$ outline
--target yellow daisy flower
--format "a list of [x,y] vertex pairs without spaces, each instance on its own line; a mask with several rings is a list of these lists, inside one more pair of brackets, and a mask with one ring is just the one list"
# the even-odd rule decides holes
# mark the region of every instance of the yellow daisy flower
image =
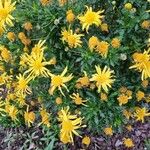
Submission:
[[87,33],[89,28],[89,27],[94,24],[97,26],[99,26],[100,25],[102,21],[100,20],[105,16],[101,15],[104,11],[105,10],[96,12],[92,11],[92,7],[90,7],[86,6],[87,10],[84,15],[80,15],[78,18],[80,21],[82,25],[82,30],[86,29]]
[[12,120],[17,120],[17,115],[19,111],[18,110],[15,106],[11,105],[8,105],[7,110],[8,115],[10,116]]
[[38,125],[42,125],[41,124],[48,126],[46,127],[50,127],[49,116],[50,116],[48,112],[46,111],[47,110],[42,108],[40,112],[40,114],[42,118],[42,120],[40,124]]
[[23,96],[27,94],[31,94],[32,92],[28,85],[28,84],[30,80],[29,78],[25,78],[24,74],[22,75],[20,74],[16,77],[18,81],[17,82],[16,90],[17,94]]
[[82,42],[80,38],[85,35],[81,34],[77,34],[72,32],[74,31],[70,29],[67,31],[66,29],[62,31],[62,39],[63,43],[65,40],[68,44],[70,48],[75,48],[79,46],[80,48],[82,43]]
[[25,111],[24,116],[25,122],[28,126],[28,127],[32,126],[29,124],[32,124],[34,122],[35,118],[35,113],[31,111],[29,113],[29,106],[27,106],[27,110]]
[[136,117],[136,121],[142,121],[143,124],[144,122],[144,117],[149,116],[150,116],[150,113],[147,113],[147,111],[145,107],[143,108],[136,108],[136,112],[134,114],[135,119]]
[[82,118],[79,117],[78,119],[77,115],[71,115],[69,111],[69,107],[66,108],[61,110],[61,112],[59,114],[59,121],[61,121],[61,125],[60,138],[61,141],[66,144],[67,143],[73,143],[73,134],[74,134],[81,137],[76,130],[77,129],[82,128],[80,127],[85,127],[81,125],[82,123]]
[[45,6],[49,5],[52,1],[53,0],[40,0],[41,4],[44,6]]
[[126,94],[121,94],[117,99],[119,103],[120,107],[121,106],[127,103],[128,103],[129,99],[133,98],[130,96],[124,95]]
[[75,16],[72,10],[68,10],[66,14],[67,15],[66,18],[67,22],[72,23],[74,21],[75,17]]
[[124,137],[123,142],[125,146],[125,147],[129,148],[134,147],[134,144],[131,138],[125,138]]
[[137,91],[136,95],[137,101],[142,101],[140,100],[144,99],[145,95],[145,93],[141,91]]
[[64,75],[67,73],[68,67],[66,67],[62,73],[60,74],[62,75],[57,75],[51,74],[51,86],[49,90],[50,95],[53,95],[54,92],[57,87],[60,91],[63,96],[64,94],[62,90],[62,87],[66,88],[67,92],[68,90],[68,89],[66,85],[64,84],[69,81],[73,78],[72,74],[68,75],[70,76],[65,77]]
[[89,48],[91,51],[92,52],[98,45],[99,41],[97,37],[93,36],[91,37],[90,38],[88,44]]
[[104,128],[104,133],[107,135],[112,136],[113,134],[113,132],[112,127],[108,127]]
[[4,27],[5,29],[5,24],[10,25],[8,26],[13,26],[13,24],[12,20],[14,20],[14,19],[11,14],[15,9],[15,3],[17,2],[13,2],[12,4],[11,0],[1,0],[0,3],[0,25],[1,23],[3,28]]
[[26,62],[29,68],[29,69],[25,71],[25,74],[28,74],[28,78],[34,79],[34,78],[38,76],[49,77],[51,74],[49,70],[44,66],[49,65],[51,65],[51,62],[49,61],[45,61],[44,55],[42,51],[38,53],[31,53],[30,55],[26,54],[25,53],[24,58],[26,58]]
[[99,67],[101,66],[95,66],[97,73],[92,75],[92,79],[91,77],[90,81],[95,81],[96,83],[97,88],[98,86],[98,92],[102,91],[101,90],[101,88],[106,92],[108,92],[108,87],[111,88],[111,85],[114,81],[114,79],[112,79],[114,71],[110,70],[111,69],[106,66],[105,66],[103,70]]
[[142,72],[142,77],[141,75],[142,82],[145,78],[146,80],[149,76],[150,78],[150,50],[146,50],[148,51],[144,51],[144,53],[134,53],[133,56],[134,62],[135,64],[129,68],[131,69],[135,69],[139,71],[140,72]]
[[101,56],[105,58],[107,57],[109,47],[109,43],[108,43],[104,41],[100,41],[102,42],[98,42],[96,49],[97,52],[100,53]]
[[88,87],[90,83],[90,81],[88,77],[86,72],[84,70],[84,76],[78,79],[77,82],[78,83],[82,85],[80,86],[87,87]]
[[89,146],[91,142],[91,139],[87,136],[85,136],[82,140],[82,144],[86,144],[84,145]]
[[7,34],[7,38],[10,39],[8,40],[14,42],[16,37],[16,36],[14,32],[8,32]]
[[46,41],[44,39],[43,41],[41,40],[36,44],[35,45],[32,49],[32,53],[40,54],[41,52],[45,52],[44,51],[46,48],[47,47],[42,45],[44,45]]
[[25,22],[23,26],[25,30],[29,31],[32,30],[33,27],[32,26],[31,22]]
[[84,100],[80,97],[79,93],[75,94],[74,92],[72,95],[73,96],[70,96],[75,103],[77,105],[81,105],[88,106],[83,103],[87,101],[88,100]]

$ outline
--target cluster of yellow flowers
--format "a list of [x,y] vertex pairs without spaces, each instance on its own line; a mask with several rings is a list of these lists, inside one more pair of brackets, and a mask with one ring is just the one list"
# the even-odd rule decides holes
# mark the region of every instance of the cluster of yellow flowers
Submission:
[[[32,94],[32,90],[30,83],[40,77],[48,78],[50,82],[48,93],[52,96],[55,95],[55,91],[60,91],[61,97],[56,97],[56,104],[61,104],[63,100],[60,98],[69,94],[71,99],[77,105],[88,107],[87,100],[80,94],[79,89],[86,88],[93,89],[91,90],[97,89],[97,94],[99,94],[99,99],[105,103],[108,99],[109,89],[111,89],[116,80],[115,71],[113,70],[107,65],[103,67],[98,64],[95,65],[95,72],[91,73],[84,70],[82,75],[75,81],[75,86],[78,90],[78,92],[72,92],[71,95],[67,85],[74,77],[72,73],[67,76],[68,69],[67,65],[60,74],[54,72],[49,69],[51,66],[55,66],[57,62],[56,57],[46,60],[46,40],[39,40],[35,45],[25,32],[19,32],[18,38],[24,46],[24,53],[19,58],[19,73],[13,74],[15,70],[11,69],[10,68],[8,76],[4,63],[13,64],[15,58],[9,49],[3,45],[0,46],[0,86],[6,86],[7,91],[7,95],[2,96],[0,99],[0,115],[8,115],[14,122],[18,121],[19,115],[23,116],[26,124],[30,127],[35,121],[36,117],[36,113],[30,108],[30,104],[27,103],[27,97]],[[69,24],[68,28],[63,28],[61,32],[61,38],[63,45],[67,44],[71,49],[75,48],[82,47],[83,42],[81,39],[86,37],[83,35],[84,29],[88,35],[92,25],[93,25],[105,32],[109,32],[108,25],[103,22],[104,14],[103,16],[104,10],[95,12],[91,7],[86,6],[87,9],[85,13],[78,16],[77,17],[71,9],[66,12],[66,20]],[[64,143],[73,143],[73,134],[81,137],[77,131],[77,130],[86,126],[82,124],[84,118],[79,117],[79,115],[72,115],[68,107],[61,108],[61,109],[58,113],[58,120],[60,123],[60,140]],[[143,89],[148,87],[148,79],[150,76],[150,49],[143,52],[135,52],[133,55],[133,64],[129,69],[135,69],[142,74],[141,76]],[[89,48],[91,52],[98,52],[103,58],[107,58],[110,45],[114,49],[118,49],[121,45],[121,41],[118,37],[114,37],[110,42],[104,41],[93,35],[89,38],[87,47]],[[15,19],[10,15],[15,9],[15,2],[13,3],[9,0],[0,0],[0,34],[6,31],[6,26],[13,26],[12,20]],[[127,119],[134,118],[138,121],[144,122],[144,118],[150,115],[145,107],[138,107],[132,112],[129,110],[123,110],[123,114]],[[119,90],[118,101],[120,106],[127,104],[133,97],[133,92],[125,87],[121,87]],[[45,125],[49,128],[51,126],[50,119],[50,114],[43,105],[38,96],[38,100],[40,104],[40,110],[41,121],[38,125]],[[137,103],[143,100],[150,103],[150,95],[147,96],[141,89],[136,92]],[[33,29],[31,22],[25,22],[23,25],[24,30],[28,33]],[[74,31],[72,25],[77,18],[82,26],[82,32],[79,28]],[[8,32],[7,37],[12,44],[17,38],[14,32]],[[131,138],[124,138],[124,144],[128,147],[133,147],[134,145]],[[104,132],[106,135],[113,136],[113,131],[112,126],[104,128]],[[40,0],[42,6],[47,6],[53,2],[50,0]],[[141,25],[143,29],[148,29],[150,25],[149,21],[144,21]],[[88,145],[90,144],[90,138],[86,136],[83,138],[82,143]],[[132,10],[132,5],[129,4],[124,5],[127,10]],[[60,6],[63,6],[68,0],[59,0]],[[0,92],[5,89],[0,88]],[[128,130],[132,128],[128,126]],[[23,111],[25,107],[26,111]]]

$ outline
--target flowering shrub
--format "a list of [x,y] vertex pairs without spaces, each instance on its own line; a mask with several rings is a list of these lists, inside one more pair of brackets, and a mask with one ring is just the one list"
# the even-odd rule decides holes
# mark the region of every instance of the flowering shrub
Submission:
[[[149,33],[150,25],[148,5],[149,1],[138,1],[134,0],[130,1],[114,1],[64,0],[52,1],[54,0],[13,0],[0,0],[0,7],[0,90],[1,94],[0,103],[0,121],[3,126],[18,126],[25,125],[29,127],[34,126],[40,126],[52,130],[60,141],[64,143],[74,143],[74,136],[84,137],[81,142],[86,145],[90,145],[90,138],[86,135],[84,131],[88,131],[93,134],[103,133],[107,136],[112,136],[124,124],[130,125],[131,120],[143,122],[150,114],[148,109],[150,100],[149,89],[150,65]],[[124,138],[125,147],[133,147],[134,144],[131,138]]]

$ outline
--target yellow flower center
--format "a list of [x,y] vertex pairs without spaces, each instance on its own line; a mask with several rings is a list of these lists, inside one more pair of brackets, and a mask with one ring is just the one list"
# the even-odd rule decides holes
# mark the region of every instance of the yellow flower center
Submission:
[[52,84],[55,86],[59,86],[63,83],[62,78],[60,75],[56,75],[58,76],[54,76],[52,79]]
[[87,12],[86,16],[85,17],[85,22],[87,22],[87,24],[93,24],[93,23],[95,20],[95,14],[92,12]]
[[76,43],[76,39],[74,35],[70,35],[69,37],[68,35],[68,42],[70,46],[72,46]]
[[0,21],[7,18],[8,14],[7,10],[3,8],[1,9],[0,10]]
[[19,89],[25,89],[27,85],[27,84],[26,80],[22,79],[19,81]]
[[43,66],[42,62],[39,60],[38,60],[34,62],[33,67],[35,70],[40,70]]
[[73,125],[71,120],[66,120],[68,121],[63,121],[62,125],[62,129],[63,129],[68,132],[72,131],[73,129]]
[[82,104],[82,98],[78,97],[75,99],[75,103],[78,105]]
[[97,84],[100,85],[106,82],[108,79],[105,75],[100,75],[102,76],[98,76],[97,79]]

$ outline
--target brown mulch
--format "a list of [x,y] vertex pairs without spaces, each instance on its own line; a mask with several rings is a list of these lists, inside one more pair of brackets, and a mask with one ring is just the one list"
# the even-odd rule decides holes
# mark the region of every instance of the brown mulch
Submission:
[[[74,146],[72,145],[68,145],[66,146],[66,150],[81,150],[85,149],[90,150],[150,150],[150,146],[149,148],[145,146],[145,142],[146,140],[150,140],[150,122],[145,123],[143,124],[139,122],[132,125],[133,129],[132,131],[125,130],[121,133],[114,134],[114,135],[110,137],[104,136],[106,135],[101,135],[93,137],[94,136],[89,135],[91,139],[91,143],[89,147],[87,149],[81,142],[81,138],[76,137]],[[42,150],[46,147],[45,143],[40,143],[38,140],[44,136],[41,129],[39,128],[26,129],[24,126],[24,128],[20,127],[22,128],[8,129],[0,128],[0,150],[20,150],[23,145],[25,142],[29,137],[24,135],[28,133],[30,134],[31,136],[34,131],[36,133],[33,137],[32,141],[28,146],[28,148],[24,148],[24,149],[33,150]],[[133,141],[135,146],[132,148],[128,149],[124,147],[123,142],[122,143],[124,137],[129,138],[127,137],[132,138]],[[63,150],[64,146],[61,142],[57,141],[56,141],[53,149],[59,150]]]

